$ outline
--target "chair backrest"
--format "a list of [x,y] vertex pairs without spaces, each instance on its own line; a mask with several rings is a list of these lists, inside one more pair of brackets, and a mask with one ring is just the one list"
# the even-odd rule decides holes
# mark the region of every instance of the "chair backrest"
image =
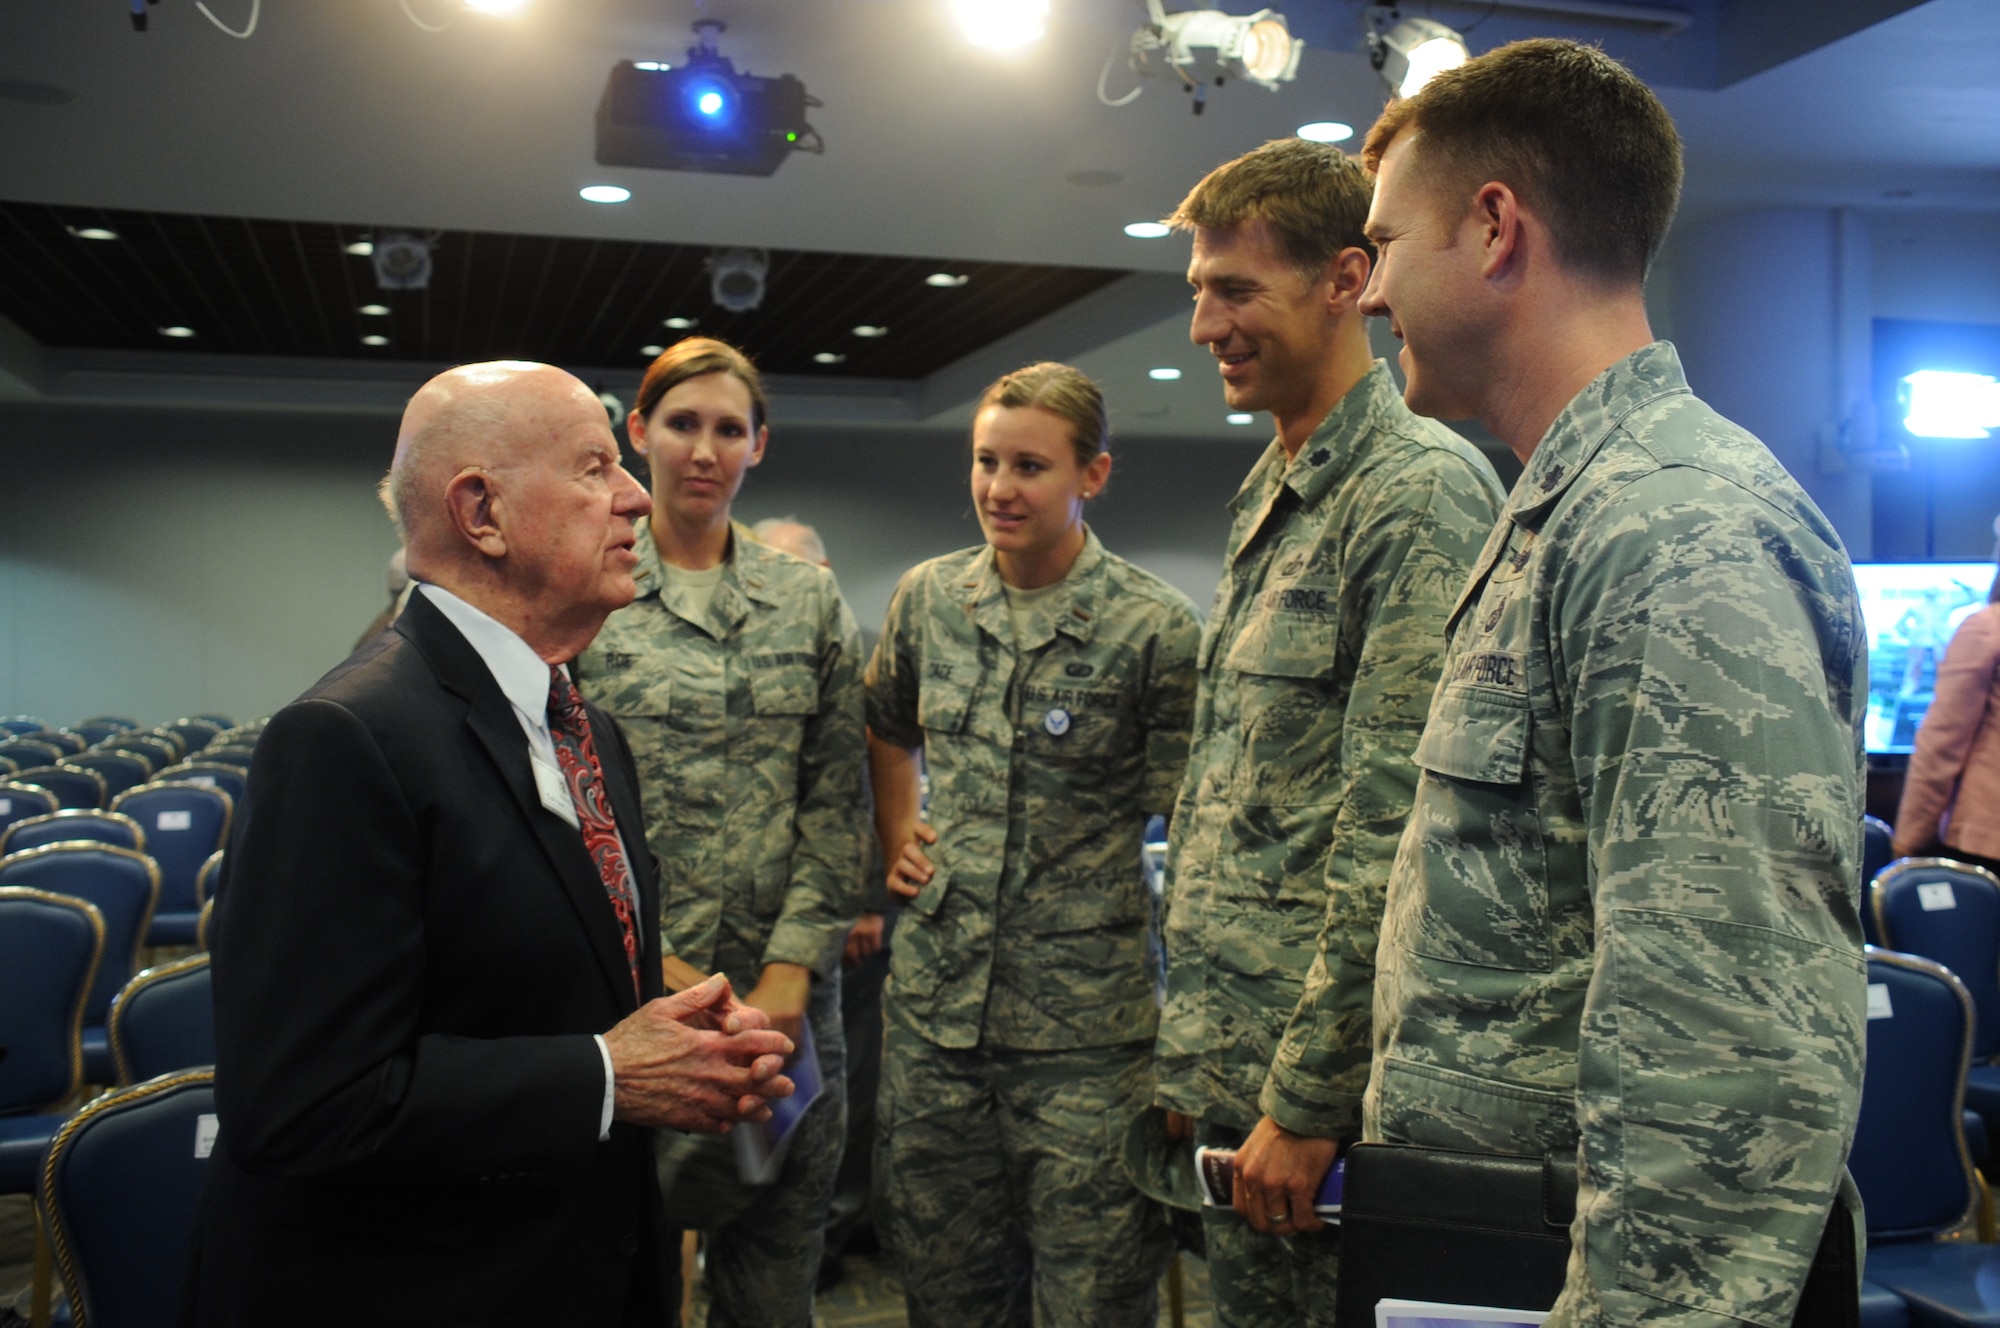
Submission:
[[18,821],[58,810],[60,803],[54,794],[41,787],[22,784],[16,780],[0,781],[0,830]]
[[85,1006],[103,954],[106,927],[97,909],[84,900],[36,889],[0,886],[0,1045],[8,1049],[0,1061],[0,1114],[51,1109],[75,1093],[82,1076],[80,1034]]
[[150,779],[160,770],[173,763],[159,749],[134,749],[125,745],[125,735],[115,735],[86,754],[106,754],[119,756],[142,764],[146,772],[146,779]]
[[121,812],[90,809],[69,809],[23,819],[0,833],[0,856],[59,842],[81,840],[110,844],[143,852],[147,852],[147,836],[138,821]]
[[0,756],[5,756],[22,768],[52,764],[61,760],[67,753],[59,746],[29,737],[16,737],[0,743]]
[[1873,880],[1895,857],[1892,845],[1892,827],[1879,818],[1865,814],[1862,818],[1863,842],[1860,894],[1861,925],[1866,943],[1876,945],[1883,944],[1875,928],[1870,887]]
[[54,746],[65,756],[80,753],[89,745],[87,740],[75,732],[61,729],[44,729],[22,736],[26,739],[44,743]]
[[174,913],[191,913],[199,907],[198,878],[206,861],[221,848],[226,839],[233,812],[233,798],[221,788],[178,781],[152,783],[128,791],[113,801],[113,810],[131,816],[147,833],[148,852],[159,866],[161,876],[160,911]]
[[217,743],[203,750],[199,759],[206,763],[218,763],[234,765],[245,770],[249,769],[254,753],[254,744],[244,743]]
[[218,877],[225,857],[225,849],[219,848],[202,863],[196,878],[196,897],[199,904],[204,907],[213,901]]
[[70,727],[72,731],[82,736],[93,746],[104,743],[107,739],[138,725],[130,725],[109,716],[82,721]]
[[87,725],[94,726],[98,725],[115,727],[122,730],[139,730],[142,726],[138,720],[125,716],[105,714],[88,717],[72,727],[78,731]]
[[1942,858],[1907,858],[1888,865],[1872,883],[1870,904],[1876,916],[1876,930],[1886,948],[1930,958],[1950,969],[1971,994],[1977,1014],[1973,1044],[1973,1059],[1984,1062],[2000,1050],[2000,879],[1982,868]]
[[105,781],[108,797],[114,798],[122,792],[145,782],[152,777],[153,765],[141,754],[119,751],[95,750],[70,756],[64,763],[97,772]]
[[43,787],[55,794],[63,808],[101,808],[106,800],[106,786],[103,776],[94,771],[65,764],[53,764],[23,769],[15,774],[13,781]]
[[204,899],[198,917],[196,931],[196,944],[199,949],[205,952],[211,949],[211,935],[216,906],[216,899],[211,895]]
[[115,743],[116,749],[136,752],[148,756],[153,762],[155,773],[179,762],[183,757],[183,750],[177,741],[152,733],[127,732],[119,735]]
[[0,718],[0,733],[23,734],[38,731],[47,726],[40,719],[24,715],[16,715]]
[[53,1138],[36,1200],[68,1290],[76,1328],[149,1328],[174,1322],[207,1166],[217,1133],[212,1070],[200,1069],[168,1075],[102,1095],[74,1115]]
[[31,849],[0,859],[0,886],[18,885],[87,900],[96,906],[104,920],[105,948],[85,1011],[85,1026],[103,1025],[112,999],[137,970],[139,951],[155,909],[159,884],[158,868],[147,855],[108,845],[72,841]]
[[215,1064],[215,1029],[209,955],[198,954],[140,972],[123,988],[112,1004],[108,1022],[108,1038],[121,1086],[174,1071]]
[[154,782],[181,781],[218,788],[228,793],[234,802],[240,805],[247,785],[247,773],[243,768],[228,764],[194,761],[168,767],[157,774]]
[[184,742],[186,751],[191,755],[213,742],[226,726],[216,724],[212,721],[195,717],[184,717],[160,727],[178,736]]
[[1962,1224],[1971,1217],[1978,1198],[1972,1163],[1964,1144],[1961,1115],[1974,1018],[1972,999],[1964,986],[1945,967],[1925,958],[1868,947],[1867,1057],[1859,1121],[1848,1164],[1863,1197],[1870,1240],[1921,1239]]
[[222,731],[227,731],[240,727],[231,717],[212,713],[195,714],[189,718],[214,724]]

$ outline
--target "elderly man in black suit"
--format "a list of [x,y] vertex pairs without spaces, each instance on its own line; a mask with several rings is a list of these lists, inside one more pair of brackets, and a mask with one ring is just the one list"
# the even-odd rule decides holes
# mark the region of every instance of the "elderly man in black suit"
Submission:
[[717,979],[662,999],[655,889],[630,754],[615,724],[580,700],[563,666],[589,643],[608,614],[633,599],[633,524],[651,504],[621,465],[603,408],[581,381],[548,366],[504,363],[461,367],[434,378],[409,403],[384,491],[420,587],[399,620],[273,718],[262,740],[223,875],[214,963],[219,1131],[182,1308],[191,1325],[662,1325],[675,1304],[647,1132],[652,1127],[715,1131],[768,1115],[767,1099],[792,1091],[780,1068],[791,1044]]

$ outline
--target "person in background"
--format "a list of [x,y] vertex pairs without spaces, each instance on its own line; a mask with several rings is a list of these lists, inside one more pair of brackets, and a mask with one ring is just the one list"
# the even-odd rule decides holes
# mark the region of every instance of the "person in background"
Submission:
[[405,606],[411,591],[412,582],[406,567],[406,548],[399,546],[388,561],[386,572],[388,603],[356,641],[354,649],[358,649],[394,621]]
[[565,666],[632,595],[634,523],[647,515],[647,495],[623,469],[602,409],[583,383],[547,365],[463,365],[431,380],[409,402],[383,491],[418,587],[400,618],[268,723],[221,875],[213,950],[218,1131],[196,1228],[179,1321],[200,1328],[330,1327],[363,1316],[381,1324],[658,1328],[674,1301],[648,1138],[654,1128],[714,1131],[766,1117],[765,1098],[791,1091],[776,1069],[792,1046],[717,978],[662,999],[653,870],[644,848],[633,759],[616,725],[580,699]]
[[[1105,407],[1097,385],[1070,366],[1043,362],[1003,376],[980,399],[972,427],[971,495],[987,543],[921,563],[901,578],[866,676],[870,761],[888,889],[905,899],[890,968],[876,1170],[878,1218],[903,1278],[911,1328],[1113,1328],[1154,1324],[1157,1284],[1171,1249],[1164,1215],[1124,1174],[1117,1151],[1125,1126],[1150,1100],[1149,1050],[1156,1021],[1150,899],[1139,866],[1146,817],[1168,807],[1184,766],[1198,628],[1191,604],[1167,583],[1106,551],[1083,517],[1111,474]],[[930,780],[927,818],[920,815],[920,761]]]
[[[613,616],[577,665],[582,685],[628,731],[639,770],[650,845],[660,864],[663,967],[668,988],[689,987],[719,971],[788,1035],[809,1024],[824,1087],[794,1134],[775,1183],[752,1190],[732,1184],[703,1187],[699,1157],[685,1176],[688,1141],[662,1135],[659,1147],[670,1212],[704,1229],[710,1323],[717,1328],[804,1328],[809,1323],[824,1223],[845,1130],[844,1047],[840,1019],[839,955],[858,908],[863,840],[861,662],[856,626],[828,570],[760,543],[729,517],[746,472],[762,460],[768,439],[764,388],[748,357],[726,343],[697,336],[670,347],[649,366],[627,425],[631,447],[650,467],[653,512],[636,537],[636,599]],[[691,1204],[676,1189],[700,1189]]]
[[1643,281],[1678,206],[1682,148],[1668,111],[1631,72],[1594,47],[1546,38],[1507,45],[1435,77],[1412,97],[1390,103],[1364,143],[1377,186],[1367,228],[1381,255],[1362,303],[1400,338],[1410,407],[1435,418],[1477,418],[1525,464],[1450,623],[1444,671],[1414,760],[1423,773],[1391,878],[1380,948],[1364,1139],[1515,1156],[1575,1152],[1579,1180],[1566,1281],[1547,1328],[1700,1328],[1789,1324],[1838,1194],[1856,1214],[1859,1198],[1843,1168],[1858,1116],[1867,1001],[1858,912],[1866,663],[1864,625],[1846,551],[1828,521],[1764,445],[1691,394],[1673,345],[1652,338]]
[[1269,411],[1278,432],[1234,498],[1225,572],[1203,639],[1191,756],[1168,839],[1166,899],[1167,992],[1157,1045],[1158,1102],[1203,1145],[1236,1148],[1234,1210],[1202,1209],[1212,1299],[1221,1325],[1258,1328],[1332,1323],[1339,1234],[1313,1215],[1313,1197],[1343,1141],[1357,1137],[1367,1068],[1375,943],[1390,862],[1407,817],[1416,777],[1410,760],[1440,668],[1443,624],[1503,500],[1492,466],[1465,440],[1406,408],[1386,365],[1373,359],[1359,302],[1373,253],[1363,229],[1371,188],[1359,165],[1335,148],[1290,138],[1220,166],[1191,191],[1169,221],[1193,232],[1191,339],[1213,353],[1231,410]]
[[[1900,857],[1938,850],[1946,856],[2000,872],[2000,575],[1996,575],[1985,606],[1969,614],[1955,631],[1937,672],[1934,696],[1917,733],[1896,820],[1892,845]],[[1995,535],[2000,538],[2000,518],[1995,521]]]

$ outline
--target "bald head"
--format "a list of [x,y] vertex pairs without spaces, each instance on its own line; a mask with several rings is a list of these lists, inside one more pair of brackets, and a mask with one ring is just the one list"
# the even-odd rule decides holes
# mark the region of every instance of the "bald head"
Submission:
[[548,365],[507,361],[461,366],[436,376],[415,393],[405,411],[392,464],[381,486],[382,497],[405,540],[409,575],[451,591],[509,626],[553,662],[568,658],[594,635],[604,616],[633,597],[633,523],[651,509],[644,491],[619,465],[617,444],[597,396],[576,377]]
[[751,526],[752,535],[762,543],[823,567],[830,566],[824,542],[813,527],[790,517],[762,519]]

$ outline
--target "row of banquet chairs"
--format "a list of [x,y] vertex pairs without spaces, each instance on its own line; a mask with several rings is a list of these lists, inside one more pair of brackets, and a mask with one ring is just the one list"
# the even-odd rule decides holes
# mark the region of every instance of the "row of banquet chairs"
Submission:
[[[1848,1165],[1863,1198],[1868,1236],[1862,1300],[1863,1328],[2000,1328],[2000,1230],[1984,1170],[2000,1170],[2000,980],[2000,878],[1980,867],[1943,858],[1919,857],[1882,861],[1870,874],[1863,902],[1868,977],[1867,1054],[1860,1119]],[[1867,828],[1873,854],[1886,859],[1887,827],[1877,822]]]
[[[115,1328],[170,1321],[215,1124],[212,1086],[215,1037],[208,954],[200,953],[139,972],[118,988],[105,1014],[113,1071],[108,1077],[90,1070],[82,1040],[107,972],[117,968],[107,913],[86,898],[18,884],[0,884],[0,1042],[8,1051],[0,1061],[0,1194],[33,1194],[36,1218],[31,1324],[51,1323],[53,1265],[59,1265],[68,1295],[66,1323]],[[73,1111],[67,1109],[90,1083],[118,1085]]]
[[262,720],[236,726],[221,716],[192,716],[147,731],[124,717],[99,716],[69,728],[48,728],[29,716],[0,719],[0,780],[45,787],[64,809],[104,808],[119,794],[142,783],[171,778],[223,787],[239,800]]

